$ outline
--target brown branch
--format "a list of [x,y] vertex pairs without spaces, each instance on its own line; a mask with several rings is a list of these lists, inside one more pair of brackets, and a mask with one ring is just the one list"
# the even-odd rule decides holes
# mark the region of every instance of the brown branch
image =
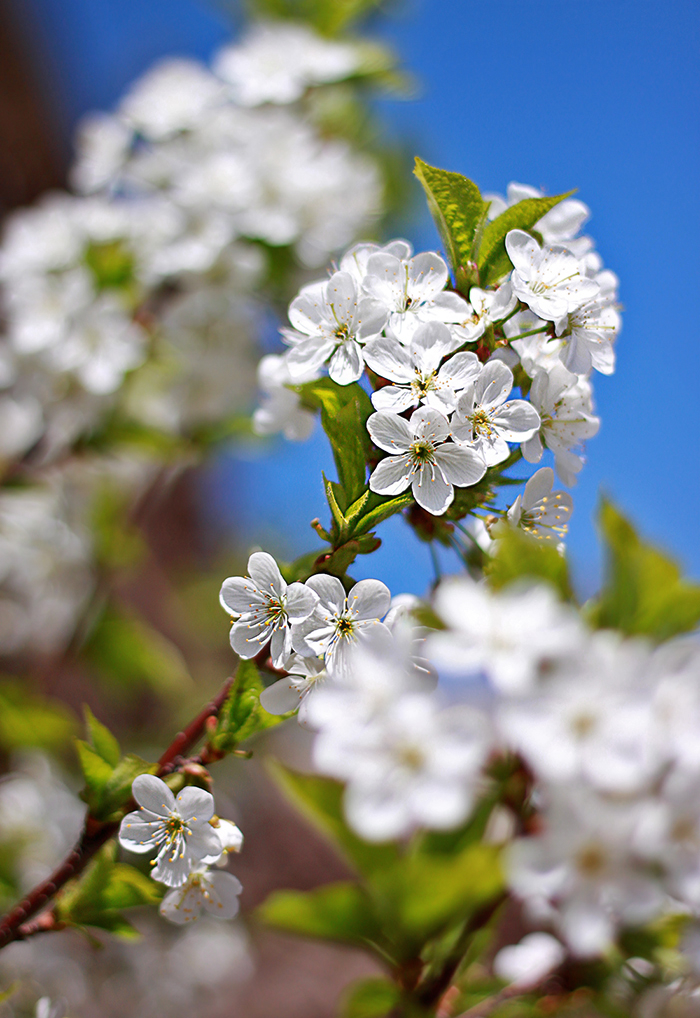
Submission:
[[[0,949],[15,940],[24,939],[37,933],[60,927],[50,912],[45,920],[42,915],[36,922],[29,922],[57,893],[70,880],[80,874],[87,864],[102,846],[118,832],[119,822],[105,823],[94,818],[88,813],[80,840],[59,867],[45,880],[38,885],[16,906],[0,920]],[[235,679],[235,675],[228,678],[214,700],[207,704],[185,729],[177,734],[158,762],[157,776],[161,777],[175,770],[183,756],[206,734],[208,718],[216,717],[224,703]]]

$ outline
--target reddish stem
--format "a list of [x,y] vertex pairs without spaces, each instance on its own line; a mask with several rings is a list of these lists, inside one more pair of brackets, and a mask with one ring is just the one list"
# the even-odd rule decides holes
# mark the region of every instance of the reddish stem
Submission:
[[[80,840],[64,861],[49,877],[38,885],[16,906],[0,920],[0,949],[15,940],[21,940],[40,932],[61,928],[52,913],[47,913],[34,922],[27,922],[47,904],[68,881],[78,875],[101,847],[118,832],[119,821],[107,823],[97,820],[88,813]],[[161,777],[173,771],[182,757],[193,747],[206,732],[208,719],[216,716],[223,705],[236,676],[231,675],[226,681],[218,694],[182,731],[177,734],[158,762],[157,776]]]

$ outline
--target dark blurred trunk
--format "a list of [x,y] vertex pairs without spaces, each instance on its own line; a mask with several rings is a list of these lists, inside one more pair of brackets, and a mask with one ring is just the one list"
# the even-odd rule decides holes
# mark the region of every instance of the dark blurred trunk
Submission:
[[36,55],[32,53],[25,30],[6,3],[0,3],[0,217],[16,206],[30,204],[42,191],[65,184],[66,167],[57,125],[36,74]]

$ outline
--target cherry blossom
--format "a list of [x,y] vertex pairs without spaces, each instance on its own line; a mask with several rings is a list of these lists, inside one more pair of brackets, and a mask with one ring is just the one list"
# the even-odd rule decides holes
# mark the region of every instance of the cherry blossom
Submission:
[[318,600],[314,592],[308,585],[293,583],[287,586],[274,559],[264,551],[251,554],[248,563],[249,577],[230,577],[224,580],[220,594],[220,602],[223,608],[237,618],[231,629],[231,646],[242,658],[252,658],[271,640],[270,652],[275,667],[282,667],[292,652],[292,624],[301,622],[310,616]]
[[475,354],[466,352],[455,354],[440,364],[444,357],[454,350],[455,340],[447,326],[434,320],[418,326],[406,347],[392,337],[381,337],[371,340],[364,349],[364,360],[376,373],[398,384],[381,387],[372,394],[372,402],[377,410],[387,410],[398,414],[411,407],[426,404],[447,414],[455,409],[457,393],[463,390],[480,372],[481,364]]
[[176,887],[165,895],[159,907],[160,914],[172,922],[182,924],[196,920],[203,913],[225,920],[233,918],[239,910],[239,896],[242,890],[241,882],[232,874],[218,871],[212,871],[202,865],[191,872],[184,883]]
[[521,230],[511,230],[506,237],[506,250],[515,268],[510,279],[514,294],[530,307],[533,312],[542,318],[556,321],[595,297],[600,289],[597,282],[584,276],[578,261],[566,248],[559,246],[541,248],[533,237]]
[[567,532],[569,519],[573,510],[573,500],[569,494],[561,491],[553,491],[554,473],[551,468],[541,468],[527,482],[523,493],[518,495],[515,502],[508,510],[507,519],[512,525],[517,526],[539,539],[559,542]]
[[456,442],[471,446],[483,459],[488,467],[506,460],[510,452],[508,442],[522,442],[532,437],[540,426],[540,418],[536,409],[525,400],[514,400],[506,401],[513,388],[513,372],[499,359],[493,359],[487,362],[458,399],[456,410],[451,423],[451,434]]
[[379,334],[386,320],[386,312],[381,303],[371,298],[361,296],[356,280],[348,273],[338,271],[327,282],[314,284],[303,289],[290,306],[289,317],[295,331],[284,330],[284,339],[292,346],[285,359],[292,378],[299,378],[319,369],[324,362],[329,361],[329,375],[336,382],[343,385],[358,380],[365,368],[361,343]]
[[445,291],[449,278],[448,267],[440,255],[434,252],[423,252],[410,258],[400,257],[394,254],[380,252],[368,258],[363,290],[383,306],[388,317],[387,326],[400,342],[408,342],[417,326],[424,322],[434,320],[446,323],[454,323],[466,319],[471,311],[467,302],[457,294]]
[[323,656],[327,672],[332,676],[347,674],[353,650],[358,643],[366,643],[387,635],[388,631],[381,621],[390,608],[391,596],[389,589],[381,581],[369,579],[356,583],[346,595],[343,585],[337,577],[319,574],[309,577],[306,586],[317,598],[316,607],[307,619],[294,626],[292,637],[294,650],[306,657]]
[[210,793],[193,786],[187,786],[175,797],[163,780],[151,775],[140,775],[134,781],[132,787],[133,796],[140,807],[138,811],[127,814],[121,822],[119,837],[120,844],[131,852],[144,853],[157,849],[151,876],[156,880],[172,887],[179,887],[186,882],[190,873],[200,863],[213,862],[221,856],[222,842],[209,822],[214,814],[214,800]]
[[370,416],[367,425],[372,441],[382,450],[399,453],[382,459],[370,477],[369,488],[379,494],[398,495],[411,486],[413,496],[420,506],[436,516],[444,513],[454,499],[454,486],[469,486],[478,482],[486,473],[486,463],[476,450],[449,442],[450,426],[446,417],[438,411],[428,407],[415,410],[409,421],[387,411],[378,411]]

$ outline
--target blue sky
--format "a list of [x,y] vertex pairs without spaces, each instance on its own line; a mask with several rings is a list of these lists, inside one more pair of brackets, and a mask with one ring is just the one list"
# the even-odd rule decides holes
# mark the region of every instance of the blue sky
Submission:
[[[407,0],[376,28],[420,81],[420,94],[412,102],[382,102],[379,107],[392,135],[410,138],[417,152],[429,162],[467,174],[485,190],[504,191],[510,179],[533,184],[555,193],[576,187],[593,214],[588,227],[607,266],[617,272],[625,311],[615,376],[594,379],[602,432],[588,447],[588,461],[574,494],[576,506],[568,543],[582,590],[591,592],[599,570],[598,544],[591,519],[601,489],[615,498],[645,532],[682,559],[691,573],[700,577],[700,415],[697,409],[700,341],[696,306],[700,273],[700,5],[689,0],[676,0],[663,6],[651,0],[495,0],[484,5],[458,0]],[[85,109],[111,106],[128,83],[159,55],[175,52],[205,56],[229,34],[221,9],[198,0],[22,0],[44,49],[54,93],[62,99],[66,127]],[[263,459],[226,456],[212,473],[211,490],[223,515],[240,522],[247,542],[291,547],[271,532],[282,529],[299,551],[312,547],[308,519],[326,512],[317,474],[330,459],[320,436],[307,447],[274,445]],[[428,555],[398,520],[384,526],[385,547],[355,570],[356,576],[378,575],[396,589],[420,590],[430,576]],[[426,216],[410,225],[409,238],[421,249],[438,243]]]

